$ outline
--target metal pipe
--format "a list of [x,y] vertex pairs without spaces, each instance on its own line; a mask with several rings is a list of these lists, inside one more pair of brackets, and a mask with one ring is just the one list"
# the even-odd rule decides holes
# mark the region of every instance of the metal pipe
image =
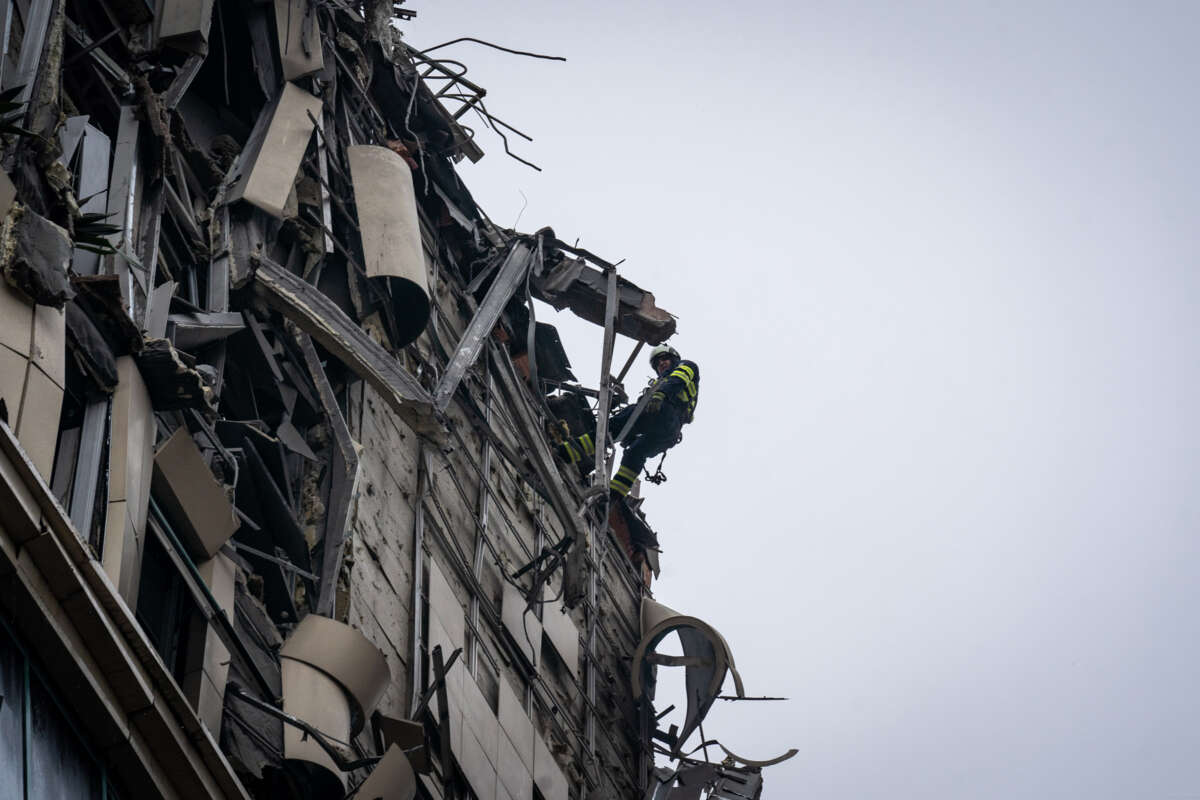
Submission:
[[[478,525],[472,567],[476,582],[480,582],[484,558],[485,540],[487,535],[491,501],[489,479],[491,472],[492,449],[490,439],[484,438],[482,449],[482,467],[480,481],[480,490],[476,516]],[[485,425],[491,425],[493,388],[490,365],[485,362],[484,367],[487,378],[487,393],[485,401],[484,416]],[[480,645],[478,635],[473,635],[469,656],[468,665],[471,675],[477,675],[478,653]],[[477,593],[472,592],[469,613],[472,630],[477,629],[479,618],[479,598]]]
[[423,578],[424,520],[424,502],[429,492],[429,457],[423,442],[418,449],[418,465],[417,500],[414,513],[413,572],[413,589],[411,609],[413,617],[411,658],[410,662],[411,686],[410,715],[416,708],[419,702],[420,692],[419,685],[420,643],[422,632],[421,598]]

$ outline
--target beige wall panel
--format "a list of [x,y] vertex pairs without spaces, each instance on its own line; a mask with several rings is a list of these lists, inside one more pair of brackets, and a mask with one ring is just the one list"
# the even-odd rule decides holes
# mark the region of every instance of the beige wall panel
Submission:
[[46,482],[50,481],[56,447],[59,420],[63,398],[63,389],[32,362],[27,374],[24,397],[22,401],[20,415],[15,432],[23,448]]
[[28,358],[10,349],[6,346],[0,344],[0,399],[3,399],[8,412],[8,424],[15,428],[20,410],[20,405],[24,392],[25,378],[28,367]]
[[155,456],[152,485],[155,494],[176,526],[181,538],[194,557],[200,560],[212,558],[239,526],[226,491],[216,480],[186,428],[181,427],[159,448]]
[[137,533],[129,514],[128,504],[124,499],[108,503],[101,565],[119,594],[130,609],[135,609],[140,581],[140,570],[142,539]]
[[579,652],[579,631],[569,614],[563,612],[564,608],[560,600],[546,603],[543,607],[543,629],[558,653],[572,673],[578,676],[580,671]]
[[530,768],[526,767],[524,760],[508,736],[502,732],[498,739],[497,756],[496,764],[499,783],[509,795],[513,797],[528,798],[532,796],[532,790],[533,780]]
[[534,746],[535,734],[533,725],[518,697],[509,686],[506,680],[501,680],[499,686],[498,718],[501,729],[527,771],[532,772],[534,763]]
[[[437,616],[452,641],[462,644],[465,640],[465,613],[451,586],[435,560],[431,558],[429,562],[429,584],[428,589],[431,612]],[[444,655],[449,658],[449,652]]]
[[285,83],[279,101],[275,107],[261,147],[255,153],[243,152],[244,159],[237,164],[241,177],[230,193],[229,201],[242,199],[280,219],[284,218],[284,209],[315,126],[311,119],[321,117],[322,101],[291,83]]
[[[194,617],[189,635],[190,639],[188,650],[191,659],[185,670],[183,685],[185,693],[215,737],[219,735],[222,710],[219,702],[215,710],[209,707],[213,696],[222,701],[227,683],[231,655],[215,628],[199,617]],[[232,619],[234,611],[236,564],[227,556],[220,554],[197,565],[197,570],[221,608]]]
[[[463,646],[461,642],[456,642],[451,639],[445,628],[437,618],[431,615],[428,633],[428,644],[430,655],[436,645],[441,645],[443,661],[447,661],[454,650]],[[456,698],[462,698],[465,673],[461,654],[447,673],[447,690]],[[432,654],[429,658],[432,662]]]
[[393,744],[387,751],[363,784],[359,788],[356,795],[364,800],[412,800],[416,794],[416,776],[408,759],[399,746]]
[[465,675],[463,682],[462,704],[464,716],[464,730],[472,733],[478,741],[484,753],[493,767],[496,765],[499,733],[499,724],[486,699],[473,678]]
[[65,311],[39,305],[34,310],[33,338],[30,353],[31,360],[55,383],[62,387],[65,383],[66,344],[65,327]]
[[545,800],[568,800],[569,789],[567,780],[561,769],[551,753],[542,737],[539,735],[535,737],[534,756],[534,781]]
[[[284,79],[290,81],[322,70],[324,66],[319,27],[316,18],[315,3],[310,0],[274,0],[276,27]],[[310,15],[306,26],[306,11]]]
[[503,588],[501,615],[503,623],[532,664],[537,664],[542,630],[542,624],[532,612],[526,614],[526,602],[516,587],[506,581]]
[[184,676],[181,687],[188,700],[196,710],[197,714],[216,740],[219,737],[223,708],[223,688],[218,688],[206,672],[199,670]]
[[234,612],[237,566],[233,560],[221,552],[211,559],[197,564],[197,570],[220,607],[232,620]]
[[111,443],[109,500],[131,500],[131,516],[139,533],[143,532],[150,488],[156,428],[149,393],[133,358],[129,356],[117,358],[118,385],[113,397],[111,429]]
[[0,345],[6,346],[19,354],[28,356],[32,340],[34,305],[0,278]]
[[466,730],[462,738],[462,748],[455,753],[464,774],[467,778],[475,795],[481,800],[495,800],[497,779],[496,771],[481,744],[472,732]]

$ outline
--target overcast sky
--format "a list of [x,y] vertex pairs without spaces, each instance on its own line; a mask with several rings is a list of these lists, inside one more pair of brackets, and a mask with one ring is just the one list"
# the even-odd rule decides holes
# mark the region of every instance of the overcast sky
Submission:
[[[667,484],[646,487],[646,509],[664,548],[656,598],[725,632],[750,694],[788,695],[789,703],[718,703],[704,729],[741,755],[766,759],[797,746],[800,756],[766,771],[766,797],[832,800],[875,798],[1200,798],[1200,491],[1200,367],[1198,337],[1200,5],[1194,3],[474,2],[409,2],[420,15],[403,29],[419,48],[464,35],[570,58],[566,64],[518,58],[464,43],[439,52],[467,63],[493,114],[536,137],[513,148],[545,169],[539,174],[507,158],[494,134],[479,132],[487,157],[459,170],[493,220],[531,232],[544,225],[610,259],[680,318],[674,344],[702,367],[698,418],[666,460]],[[579,378],[597,384],[600,329],[545,312],[562,329]]]

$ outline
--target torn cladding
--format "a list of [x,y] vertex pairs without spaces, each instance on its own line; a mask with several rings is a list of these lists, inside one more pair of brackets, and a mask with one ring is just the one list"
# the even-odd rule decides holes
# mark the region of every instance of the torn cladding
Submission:
[[[580,387],[554,327],[534,319],[533,298],[588,319],[614,333],[655,345],[674,333],[674,318],[604,260],[561,243],[548,227],[529,235],[492,226],[455,173],[454,162],[484,153],[460,118],[484,96],[452,63],[409,49],[390,22],[414,16],[389,2],[357,4],[303,0],[32,0],[5,4],[0,191],[0,581],[0,681],[27,658],[67,712],[81,772],[61,777],[67,795],[94,778],[125,796],[340,798],[356,788],[372,797],[568,798],[641,796],[654,779],[653,636],[646,638],[646,593],[658,566],[652,530],[635,502],[611,529],[599,506],[585,511],[585,488],[549,449],[559,419],[575,436],[597,428],[591,401],[609,390]],[[689,726],[701,718],[733,657],[707,637],[704,692],[688,699]],[[6,694],[0,724],[18,707]],[[16,722],[33,752],[43,744]]]

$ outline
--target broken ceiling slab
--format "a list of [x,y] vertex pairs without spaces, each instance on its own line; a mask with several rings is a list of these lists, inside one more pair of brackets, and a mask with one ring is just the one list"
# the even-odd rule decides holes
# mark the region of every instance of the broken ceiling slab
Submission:
[[316,3],[311,0],[274,0],[277,39],[284,80],[291,81],[321,71],[324,67],[320,30],[316,15]]
[[382,397],[415,431],[436,441],[444,440],[445,430],[434,413],[430,394],[397,360],[339,308],[334,301],[315,287],[272,261],[260,257],[256,259],[255,283],[257,292],[267,304],[278,310],[375,389]]
[[[733,675],[738,697],[744,696],[744,690],[727,643],[713,627],[694,617],[683,615],[647,597],[643,597],[641,608],[642,638],[633,657],[631,668],[633,697],[653,696],[655,680],[655,664],[685,666],[687,711],[674,748],[678,749],[699,726],[719,694],[727,672]],[[684,655],[680,657],[662,656],[654,652],[658,644],[672,632],[678,635]]]
[[347,151],[365,261],[364,266],[368,278],[386,278],[390,297],[395,307],[399,340],[394,345],[401,347],[412,342],[424,331],[430,312],[426,265],[411,170],[400,155],[388,148],[370,145],[350,146]]
[[315,126],[313,120],[321,115],[322,101],[291,83],[285,83],[277,99],[263,110],[246,146],[232,168],[237,180],[226,199],[228,203],[243,200],[280,219],[284,218],[284,209]]
[[184,360],[184,356],[165,339],[150,339],[145,342],[137,357],[139,367],[150,391],[155,409],[160,411],[190,408],[211,412],[213,405],[213,392],[201,373]]
[[310,613],[299,624],[284,644],[280,655],[311,665],[336,680],[359,705],[354,715],[353,733],[357,734],[368,714],[375,708],[392,679],[384,654],[358,630],[332,619]]
[[[589,266],[581,259],[564,259],[535,278],[533,285],[537,297],[560,310],[568,308],[578,316],[603,327],[607,289],[604,272]],[[625,336],[652,344],[659,344],[675,333],[676,323],[672,314],[656,306],[654,295],[623,278],[618,278],[618,297],[619,303],[616,330]]]
[[237,529],[238,523],[233,507],[224,488],[215,478],[186,428],[181,426],[158,450],[154,459],[152,491],[192,556],[200,561],[212,558]]

